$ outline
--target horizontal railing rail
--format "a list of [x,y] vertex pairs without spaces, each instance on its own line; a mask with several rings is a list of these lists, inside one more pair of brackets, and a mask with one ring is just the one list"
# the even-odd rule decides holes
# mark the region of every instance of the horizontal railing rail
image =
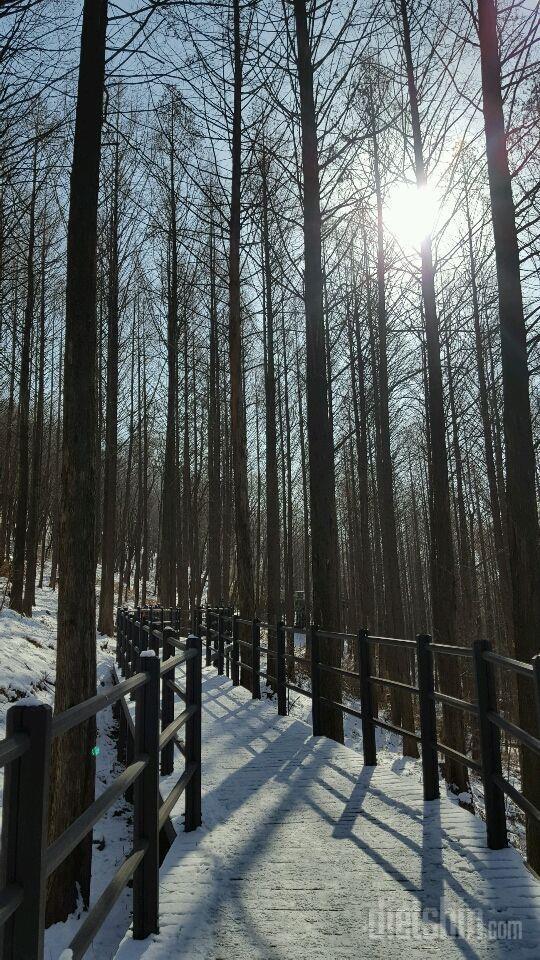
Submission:
[[[371,766],[377,763],[375,731],[377,727],[420,743],[424,799],[430,800],[439,798],[439,756],[448,758],[479,774],[483,780],[488,847],[499,849],[508,844],[504,796],[508,797],[528,816],[540,821],[539,808],[502,774],[500,734],[504,732],[522,746],[540,755],[540,654],[529,664],[495,653],[488,642],[476,642],[470,647],[437,643],[428,635],[420,635],[414,640],[372,635],[361,629],[357,634],[322,630],[312,626],[306,630],[306,657],[285,648],[285,636],[296,633],[293,627],[245,619],[227,612],[226,617],[231,619],[233,640],[221,649],[225,614],[222,608],[206,608],[197,612],[201,631],[206,631],[206,665],[216,662],[219,671],[223,656],[229,661],[234,685],[240,683],[240,671],[246,671],[253,698],[261,699],[260,678],[266,678],[277,695],[278,714],[287,713],[287,696],[290,691],[311,698],[313,735],[322,733],[321,710],[325,705],[362,720],[364,763]],[[523,729],[499,713],[494,672],[495,666],[534,682],[538,717],[538,737]],[[479,760],[440,740],[437,730],[437,705],[467,714],[477,723],[479,734]],[[476,697],[475,703],[435,688],[435,657],[460,657],[472,664]],[[373,691],[378,686],[416,697],[418,702],[419,731],[407,729],[378,716]],[[379,675],[373,672],[373,649],[382,646],[393,646],[414,657],[416,683]],[[333,699],[321,692],[321,677],[332,674],[357,685],[360,707]],[[321,641],[327,644],[346,644],[355,651],[356,670],[321,658]],[[310,688],[301,686],[287,668],[301,664],[309,674]],[[268,643],[261,645],[261,629],[267,632]],[[269,667],[261,669],[260,655],[265,655]]]
[[[69,947],[73,960],[83,957],[122,891],[132,882],[133,894],[133,937],[140,940],[159,930],[159,893],[160,835],[180,797],[185,794],[185,830],[194,830],[201,824],[201,679],[202,657],[200,636],[191,634],[181,641],[178,634],[179,614],[176,609],[148,612],[119,610],[117,616],[117,670],[113,687],[53,717],[51,707],[28,698],[8,709],[6,738],[0,742],[0,767],[5,767],[1,845],[2,849],[2,872],[0,880],[0,932],[3,960],[43,959],[47,880],[123,794],[133,800],[133,847],[81,924]],[[47,845],[47,829],[51,743],[111,706],[120,706],[121,741],[128,744],[126,767],[61,835]],[[173,755],[168,756],[180,728],[185,731],[185,742],[180,746],[186,767],[164,800],[159,788],[160,757],[162,773],[173,773]],[[186,672],[185,691],[174,680],[175,669],[183,665]],[[174,716],[175,694],[186,704],[179,716]],[[135,717],[130,714],[129,699],[135,697]]]

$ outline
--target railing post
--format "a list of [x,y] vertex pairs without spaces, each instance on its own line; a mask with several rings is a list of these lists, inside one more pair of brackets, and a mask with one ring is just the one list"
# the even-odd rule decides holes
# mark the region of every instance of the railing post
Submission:
[[211,648],[210,625],[211,616],[209,607],[206,603],[205,611],[206,631],[205,640],[206,662],[206,667],[210,666],[212,661],[211,656]]
[[[133,665],[134,659],[134,616],[128,611],[126,614],[127,638],[126,651],[126,675],[129,679],[134,673]],[[135,750],[135,745],[131,732],[126,720],[125,756],[126,766],[129,766],[133,761]],[[127,803],[133,803],[134,788],[132,784],[126,791],[124,796]]]
[[260,621],[256,618],[252,620],[251,639],[251,658],[252,674],[251,679],[252,699],[261,699],[260,678]]
[[150,607],[148,613],[148,648],[153,650],[159,658],[160,653],[159,642],[158,638],[154,636],[154,621],[153,614],[154,612],[152,607]]
[[417,649],[417,662],[419,697],[420,729],[424,800],[434,800],[440,797],[439,782],[437,740],[436,709],[434,697],[434,675],[433,654],[430,646],[432,639],[430,635],[418,635],[416,639]]
[[122,608],[121,627],[121,659],[120,666],[123,676],[126,676],[127,646],[127,617],[125,608]]
[[143,651],[148,650],[150,646],[150,636],[149,632],[145,628],[146,624],[142,612],[141,614],[141,618],[139,622],[139,640],[138,644],[139,648],[139,658]]
[[134,847],[144,841],[149,845],[133,879],[133,939],[139,940],[159,931],[159,697],[160,661],[153,650],[145,650],[141,655],[141,664],[150,679],[139,690],[136,710],[135,733],[136,756],[148,755],[148,763],[134,784]]
[[[162,679],[161,704],[161,726],[162,732],[174,719],[174,692],[168,682],[169,681],[175,682],[175,671],[172,670],[168,673],[163,675]],[[174,763],[174,740],[171,740],[164,748],[161,755],[161,775],[167,775],[173,773]],[[170,627],[165,627],[163,631],[163,662],[174,656],[176,651],[174,645],[170,642],[170,638],[175,636],[175,631]]]
[[121,657],[121,608],[118,607],[116,613],[116,654],[115,658],[118,669],[120,669]]
[[311,660],[311,682],[312,704],[312,718],[313,736],[321,736],[320,695],[320,681],[319,664],[320,660],[319,641],[318,631],[315,625],[311,625],[311,627],[306,627],[306,634],[309,629],[310,638]]
[[117,655],[116,660],[119,674],[122,673],[123,667],[123,611],[121,607],[118,607],[117,612]]
[[218,675],[222,676],[224,673],[224,649],[223,626],[223,618],[224,612],[222,607],[220,607],[218,612],[217,629],[217,665]]
[[238,616],[234,613],[232,616],[232,642],[233,646],[232,651],[232,657],[231,674],[233,686],[239,686],[239,648],[238,637],[239,629]]
[[[133,665],[133,673],[137,673],[141,670],[140,663],[140,657],[144,647],[144,635],[141,612],[141,608],[136,608],[135,614],[136,618],[133,631],[133,639],[136,649],[134,650]],[[130,695],[131,701],[136,700],[137,696],[136,691],[132,691]]]
[[187,638],[187,650],[197,650],[197,656],[186,662],[186,705],[197,707],[196,713],[186,722],[185,745],[186,766],[192,763],[196,763],[196,768],[186,788],[185,825],[185,830],[190,831],[194,830],[201,825],[201,720],[202,698],[202,642],[200,637],[192,635]]
[[376,749],[375,726],[373,722],[373,692],[370,678],[372,674],[371,665],[371,652],[368,639],[368,631],[362,628],[358,634],[358,655],[360,675],[361,715],[364,764],[368,766],[375,766],[377,762]]
[[119,606],[117,613],[117,665],[119,674],[123,672],[123,629],[124,625],[123,620],[123,609]]
[[[224,624],[229,624],[231,627],[230,633],[232,638],[232,628],[231,610],[228,606],[225,610],[225,615]],[[228,679],[230,676],[230,652],[224,653],[225,660],[225,673]],[[227,627],[224,625],[224,647],[229,646],[228,631]],[[227,638],[227,642],[225,644],[225,638]]]
[[484,653],[491,650],[489,641],[481,640],[473,642],[473,656],[477,697],[483,784],[488,848],[499,849],[506,847],[508,842],[507,837],[504,793],[494,780],[496,776],[502,776],[502,769],[500,745],[500,731],[488,718],[489,712],[497,710],[495,682],[491,665],[484,659]]
[[136,625],[136,612],[130,613],[130,676],[134,675],[137,671],[136,635],[137,634]]
[[535,697],[537,714],[538,730],[540,733],[540,654],[535,656],[534,656],[532,660]]
[[132,652],[131,639],[131,614],[126,610],[125,619],[125,630],[124,641],[125,645],[124,650],[124,677],[128,679],[131,675],[131,656]]
[[276,626],[276,671],[278,710],[278,715],[283,716],[287,716],[287,692],[286,687],[285,628],[283,622],[279,621]]
[[7,713],[7,737],[22,733],[29,737],[29,748],[20,758],[7,765],[4,782],[2,836],[2,885],[16,883],[22,887],[23,901],[6,924],[3,931],[3,960],[18,960],[24,958],[43,959],[46,891],[45,856],[47,845],[47,830],[49,787],[49,771],[52,711],[50,706],[29,701],[12,706]]

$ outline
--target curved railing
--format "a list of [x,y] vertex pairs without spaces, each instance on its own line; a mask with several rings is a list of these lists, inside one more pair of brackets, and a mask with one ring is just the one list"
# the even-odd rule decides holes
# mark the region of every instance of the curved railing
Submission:
[[[67,951],[72,960],[82,958],[123,890],[131,881],[133,886],[133,939],[143,939],[159,930],[159,836],[182,793],[186,795],[185,830],[193,830],[201,824],[201,641],[196,635],[179,642],[173,631],[165,629],[165,655],[160,659],[164,631],[147,630],[140,614],[122,610],[118,612],[118,637],[117,653],[120,675],[124,666],[125,679],[118,675],[114,687],[53,717],[51,706],[27,699],[11,706],[7,714],[7,736],[0,744],[0,767],[5,767],[2,813],[2,873],[0,883],[0,931],[3,960],[41,959],[43,955],[47,880],[123,794],[131,794],[134,806],[132,848],[77,931]],[[125,769],[57,839],[47,845],[50,752],[52,741],[91,719],[108,707],[127,703],[130,697],[135,699],[135,716],[130,718],[131,748]],[[185,728],[185,769],[165,800],[159,801],[160,756],[162,772],[172,773],[172,756],[167,760],[173,742],[181,728]],[[174,717],[174,672],[181,664],[186,664],[186,688],[180,692],[186,707],[178,717]],[[137,624],[140,645],[128,650],[125,640],[127,624]],[[178,642],[182,652],[170,655]],[[151,636],[153,649],[143,638]],[[164,690],[168,707],[164,711]],[[172,684],[172,704],[168,699]]]
[[[487,641],[477,641],[470,647],[434,643],[430,635],[420,635],[414,640],[370,635],[365,629],[355,634],[326,631],[311,626],[306,633],[306,657],[286,650],[286,635],[295,631],[281,622],[274,625],[240,618],[230,610],[202,608],[194,614],[193,628],[206,638],[206,664],[215,663],[219,673],[230,672],[233,684],[238,684],[241,670],[252,680],[249,685],[254,698],[261,698],[260,678],[268,679],[275,690],[279,715],[286,715],[288,690],[311,698],[313,733],[318,736],[322,733],[321,712],[325,704],[361,720],[364,762],[372,767],[377,761],[375,731],[378,727],[418,742],[421,749],[424,799],[431,800],[439,798],[439,754],[479,773],[483,782],[488,847],[499,850],[508,844],[505,800],[508,796],[522,812],[540,822],[540,809],[504,776],[502,770],[500,735],[502,731],[540,757],[540,739],[503,716],[497,696],[494,667],[500,668],[534,683],[538,728],[540,734],[540,654],[529,664],[495,653]],[[475,717],[479,736],[479,760],[468,755],[438,738],[436,704]],[[434,657],[456,657],[469,661],[474,675],[475,703],[436,690]],[[373,690],[377,687],[387,687],[418,698],[419,731],[404,728],[377,715]],[[381,676],[373,671],[373,647],[391,646],[415,658],[416,685]],[[360,709],[327,696],[322,692],[321,677],[323,673],[335,675],[357,684]],[[346,645],[355,652],[354,660],[359,669],[351,669],[322,661],[321,641]],[[310,673],[310,689],[301,687],[289,675],[288,666],[299,663]],[[261,628],[274,638],[272,648],[261,645]],[[260,666],[261,652],[273,666],[271,674]],[[240,626],[250,631],[250,641],[238,638]]]

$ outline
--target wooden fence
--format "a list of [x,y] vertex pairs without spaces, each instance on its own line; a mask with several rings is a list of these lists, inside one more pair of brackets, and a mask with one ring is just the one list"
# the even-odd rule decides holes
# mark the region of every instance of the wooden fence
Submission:
[[[0,742],[0,767],[5,767],[1,847],[0,908],[1,957],[5,960],[39,960],[43,959],[46,892],[48,878],[123,794],[131,794],[134,806],[133,847],[89,913],[70,944],[73,960],[83,957],[117,899],[131,880],[133,887],[133,938],[142,940],[159,929],[159,839],[180,796],[185,793],[185,830],[194,830],[201,824],[201,639],[191,634],[183,641],[170,625],[148,628],[141,613],[118,610],[117,685],[54,717],[50,706],[26,699],[8,709],[6,738]],[[127,767],[58,839],[49,845],[47,834],[51,742],[111,706],[122,707],[121,724],[124,743],[129,743]],[[173,772],[171,745],[182,727],[185,727],[185,769],[167,798],[160,803],[159,783],[160,759],[162,772]],[[174,671],[184,663],[186,668],[186,685],[183,691],[174,681]],[[174,717],[174,692],[180,696],[185,706],[180,715]],[[135,717],[131,717],[127,699],[135,699]],[[129,648],[126,640],[128,628],[134,640]]]
[[[240,669],[250,676],[252,697],[261,699],[260,678],[271,681],[276,693],[278,714],[287,714],[287,691],[291,690],[312,699],[313,735],[321,734],[321,712],[326,704],[361,720],[364,762],[371,766],[377,763],[375,731],[378,727],[418,741],[421,749],[424,800],[439,798],[439,753],[474,771],[483,779],[487,841],[490,849],[501,849],[508,844],[505,795],[527,815],[540,822],[540,810],[503,775],[500,740],[501,730],[540,757],[540,739],[501,715],[494,668],[525,678],[534,686],[540,735],[540,654],[529,664],[495,653],[487,641],[475,642],[472,647],[452,646],[434,643],[430,635],[421,635],[414,640],[372,636],[364,629],[352,634],[323,631],[311,626],[305,635],[310,656],[287,652],[286,637],[295,634],[295,629],[282,623],[270,624],[242,619],[227,609],[202,608],[193,615],[193,629],[205,638],[206,664],[215,663],[219,674],[230,673],[234,685],[239,683]],[[479,738],[479,759],[463,754],[438,738],[436,708],[437,703],[477,719]],[[373,689],[380,686],[394,689],[418,697],[420,732],[405,729],[377,716]],[[448,695],[435,688],[435,657],[456,657],[471,663],[475,679],[476,701],[471,702]],[[415,657],[416,684],[404,683],[374,673],[374,648],[390,645]],[[359,710],[349,704],[328,699],[321,692],[321,676],[324,672],[338,675],[358,685]],[[320,639],[347,646],[354,651],[358,671],[321,662]],[[302,665],[310,677],[310,688],[303,688],[289,678],[291,663]],[[261,630],[273,638],[272,647],[261,645]],[[240,640],[240,625],[250,632],[250,640]],[[261,653],[267,657],[267,669],[261,669]],[[268,663],[275,665],[271,676],[268,671]]]

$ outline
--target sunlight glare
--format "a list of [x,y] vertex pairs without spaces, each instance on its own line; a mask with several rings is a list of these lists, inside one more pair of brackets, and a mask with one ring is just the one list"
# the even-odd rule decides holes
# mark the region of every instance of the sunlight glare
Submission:
[[419,248],[423,240],[433,232],[438,210],[438,204],[433,191],[429,185],[419,188],[412,184],[397,183],[389,191],[385,201],[383,214],[385,227],[395,238],[400,245],[405,248]]

